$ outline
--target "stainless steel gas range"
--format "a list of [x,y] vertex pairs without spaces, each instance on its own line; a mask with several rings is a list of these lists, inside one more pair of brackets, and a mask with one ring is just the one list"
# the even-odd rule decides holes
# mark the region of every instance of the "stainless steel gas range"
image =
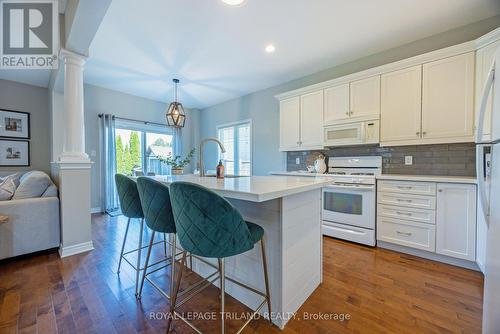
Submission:
[[323,188],[322,219],[322,231],[324,235],[368,245],[375,246],[376,242],[375,234],[376,216],[376,176],[382,173],[382,157],[333,157],[328,159],[328,174],[332,176],[332,184]]

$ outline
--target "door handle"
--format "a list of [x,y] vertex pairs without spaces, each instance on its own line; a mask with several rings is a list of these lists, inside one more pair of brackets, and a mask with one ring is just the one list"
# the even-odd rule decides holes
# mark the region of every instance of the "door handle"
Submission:
[[410,236],[413,234],[410,232],[405,232],[397,231],[396,230],[397,234],[408,236]]

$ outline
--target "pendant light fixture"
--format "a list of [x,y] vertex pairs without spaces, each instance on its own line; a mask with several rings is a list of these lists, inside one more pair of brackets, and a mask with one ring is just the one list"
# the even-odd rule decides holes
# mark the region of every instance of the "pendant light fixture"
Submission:
[[173,79],[175,90],[175,97],[174,102],[170,103],[166,115],[167,125],[178,128],[184,127],[185,123],[185,113],[183,107],[181,103],[177,101],[177,86],[180,80],[176,79]]

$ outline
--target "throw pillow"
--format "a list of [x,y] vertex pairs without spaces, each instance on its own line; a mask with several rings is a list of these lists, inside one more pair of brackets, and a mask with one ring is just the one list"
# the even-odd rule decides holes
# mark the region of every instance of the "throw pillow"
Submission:
[[53,184],[49,176],[43,172],[39,171],[32,171],[23,175],[20,179],[20,183],[12,198],[13,199],[38,198],[47,190],[47,188]]
[[0,179],[0,201],[3,201],[10,200],[13,196],[15,192],[18,185],[19,180],[18,176],[16,174],[1,178]]

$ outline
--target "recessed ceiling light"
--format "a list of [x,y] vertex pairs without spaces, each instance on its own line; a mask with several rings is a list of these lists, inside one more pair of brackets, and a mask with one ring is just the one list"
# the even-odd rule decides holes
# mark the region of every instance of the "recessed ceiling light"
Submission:
[[270,44],[265,47],[265,51],[268,53],[272,53],[275,52],[275,46],[272,44]]
[[226,3],[226,4],[234,6],[242,4],[245,0],[222,0],[222,2]]

